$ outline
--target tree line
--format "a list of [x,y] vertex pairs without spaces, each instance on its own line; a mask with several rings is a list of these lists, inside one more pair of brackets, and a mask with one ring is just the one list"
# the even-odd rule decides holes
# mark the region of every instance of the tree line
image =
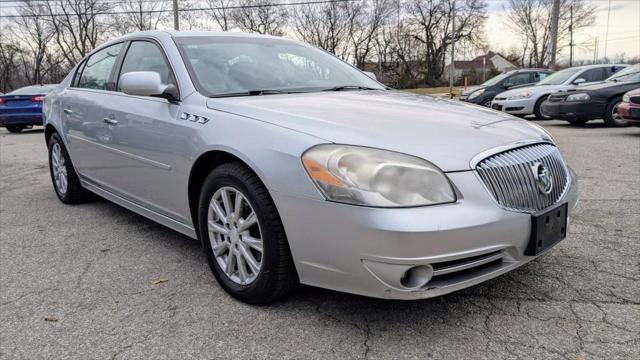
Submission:
[[[491,47],[487,44],[484,27],[487,16],[487,0],[179,0],[181,30],[236,30],[296,38],[326,50],[362,69],[374,71],[392,86],[401,88],[425,85],[439,85],[453,42],[459,56],[488,51]],[[0,18],[0,90],[4,92],[24,85],[40,83],[56,83],[62,80],[71,67],[97,46],[113,37],[136,31],[173,28],[172,0],[21,0],[10,10],[6,6]],[[507,25],[523,38],[522,46],[508,50],[508,58],[521,66],[545,66],[548,61],[549,32],[552,0],[510,0],[505,8]],[[594,24],[594,8],[583,0],[562,0],[560,19],[560,50],[567,45],[569,20],[567,11],[572,5],[573,31]]]

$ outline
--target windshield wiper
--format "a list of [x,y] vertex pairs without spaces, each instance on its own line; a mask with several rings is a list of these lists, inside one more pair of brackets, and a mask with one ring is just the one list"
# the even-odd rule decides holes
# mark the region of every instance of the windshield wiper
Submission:
[[209,96],[212,98],[226,97],[249,96],[271,95],[278,94],[286,94],[297,93],[292,91],[275,90],[269,89],[265,89],[261,90],[251,90],[240,92],[228,93],[216,94]]
[[382,90],[380,89],[367,87],[355,85],[344,85],[340,86],[336,86],[331,88],[328,88],[321,91],[333,91],[354,90]]

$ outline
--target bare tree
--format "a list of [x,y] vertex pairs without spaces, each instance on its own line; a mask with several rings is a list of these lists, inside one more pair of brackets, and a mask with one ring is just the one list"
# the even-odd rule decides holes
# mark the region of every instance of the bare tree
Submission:
[[306,4],[298,6],[292,9],[291,14],[292,26],[295,33],[301,40],[328,51],[340,57],[344,57],[348,33],[349,23],[349,19],[345,3],[331,2],[332,3],[314,4]]
[[127,13],[120,15],[117,19],[119,25],[115,27],[120,34],[125,34],[134,31],[157,30],[158,26],[167,20],[170,14],[167,12],[169,3],[165,1],[133,0],[124,0],[120,5],[121,10]]
[[453,6],[454,0],[411,0],[406,6],[407,11],[411,16],[410,21],[413,37],[425,46],[423,56],[425,63],[425,74],[424,79],[427,84],[435,84],[442,75],[447,51],[453,42],[467,41],[472,42],[479,42],[483,40],[481,27],[486,19],[486,2],[482,0],[472,0],[456,1],[455,16],[456,29],[452,31],[451,20],[453,16]]
[[233,7],[235,6],[235,2],[232,0],[206,0],[205,4],[210,8],[205,11],[214,21],[222,31],[227,31],[233,29]]
[[22,0],[18,12],[20,16],[13,19],[15,26],[11,27],[13,35],[18,39],[22,50],[20,53],[21,65],[26,82],[31,84],[42,83],[46,74],[50,69],[46,67],[44,60],[48,52],[48,46],[53,38],[54,34],[47,20],[47,15],[45,7],[40,3]]
[[378,35],[381,28],[393,10],[393,4],[392,0],[366,0],[347,3],[347,14],[349,22],[348,35],[350,49],[356,66],[360,68],[364,68],[365,63],[370,56],[375,46]]
[[67,61],[71,64],[75,64],[109,35],[110,26],[109,22],[104,19],[104,15],[112,9],[113,3],[100,0],[52,0],[44,2],[48,13],[48,19],[54,31],[54,38],[59,50]]
[[234,22],[240,29],[261,34],[266,34],[280,36],[284,34],[285,28],[287,22],[288,14],[285,8],[272,0],[247,0],[242,2],[242,6],[233,10],[233,18]]
[[0,91],[4,93],[9,91],[15,88],[19,85],[21,85],[18,73],[19,73],[18,69],[22,50],[14,39],[8,37],[7,35],[6,29],[0,29]]
[[[553,0],[509,0],[509,4],[505,9],[507,13],[506,22],[509,27],[524,38],[528,54],[523,53],[522,59],[529,57],[529,66],[544,67],[549,59],[551,15]],[[568,44],[571,8],[573,8],[573,32],[594,24],[595,20],[595,7],[584,0],[561,0],[558,33],[558,50],[565,48]]]

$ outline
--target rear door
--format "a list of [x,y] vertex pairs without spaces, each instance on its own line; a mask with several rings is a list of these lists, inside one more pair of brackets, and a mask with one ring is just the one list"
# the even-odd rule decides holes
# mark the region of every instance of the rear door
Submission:
[[113,75],[114,69],[124,44],[118,43],[100,50],[89,56],[78,68],[71,85],[62,95],[63,121],[63,130],[74,165],[81,175],[100,183],[100,175],[109,164],[104,154],[104,144],[110,142],[111,135],[105,131],[104,122],[106,115],[103,105],[107,99],[108,94],[115,90]]

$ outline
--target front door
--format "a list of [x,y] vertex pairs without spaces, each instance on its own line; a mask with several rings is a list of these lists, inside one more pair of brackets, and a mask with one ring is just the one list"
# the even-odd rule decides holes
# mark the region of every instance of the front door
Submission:
[[[180,125],[180,105],[163,98],[127,95],[116,88],[116,92],[109,94],[103,104],[107,119],[104,124],[106,131],[111,137],[108,145],[109,169],[101,173],[99,177],[116,193],[159,213],[181,222],[188,222],[183,215],[188,213],[183,207],[188,197],[184,179],[188,173],[190,128]],[[153,71],[159,73],[164,84],[177,84],[172,70],[158,45],[150,41],[131,41],[125,54],[117,78],[128,72],[139,71]]]

